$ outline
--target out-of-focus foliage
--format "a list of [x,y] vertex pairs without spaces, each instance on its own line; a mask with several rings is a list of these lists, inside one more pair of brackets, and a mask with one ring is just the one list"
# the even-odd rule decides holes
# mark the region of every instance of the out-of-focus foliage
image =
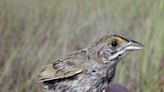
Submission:
[[44,92],[44,90],[36,81],[36,77],[41,68],[48,63],[52,62],[53,60],[61,57],[73,50],[84,48],[91,43],[97,38],[105,34],[116,33],[122,34],[143,43],[145,47],[143,51],[134,53],[129,53],[129,55],[118,65],[116,77],[114,82],[122,84],[130,90],[130,92],[164,92],[164,23],[164,0],[0,0],[0,92]]

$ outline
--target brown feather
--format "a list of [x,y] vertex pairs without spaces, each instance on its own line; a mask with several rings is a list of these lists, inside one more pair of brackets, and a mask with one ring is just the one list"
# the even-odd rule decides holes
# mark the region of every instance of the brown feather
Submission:
[[45,67],[41,72],[39,76],[39,81],[44,82],[42,81],[47,81],[56,79],[60,79],[70,77],[77,74],[81,73],[83,70],[83,64],[84,62],[82,60],[73,58],[68,58],[64,59],[63,60],[61,59],[52,64],[50,64],[46,66]]

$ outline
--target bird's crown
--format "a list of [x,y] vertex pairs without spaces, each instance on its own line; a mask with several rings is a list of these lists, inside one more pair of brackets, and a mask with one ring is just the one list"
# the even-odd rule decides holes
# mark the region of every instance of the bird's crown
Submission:
[[[110,45],[110,44],[113,44],[114,45],[113,43],[115,43],[115,42],[119,42],[119,43],[128,43],[129,42],[129,39],[126,37],[125,36],[119,35],[118,34],[110,34],[110,35],[106,35],[96,41],[93,45],[94,47],[99,46],[99,45]],[[114,42],[113,41],[114,41]],[[112,43],[113,42],[113,43]]]

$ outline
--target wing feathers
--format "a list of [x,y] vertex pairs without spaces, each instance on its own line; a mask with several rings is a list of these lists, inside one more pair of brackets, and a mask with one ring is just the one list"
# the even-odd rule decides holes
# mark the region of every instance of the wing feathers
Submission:
[[40,82],[41,81],[42,82],[56,79],[60,79],[70,77],[77,74],[81,73],[83,71],[83,67],[84,63],[83,60],[77,59],[67,58],[69,59],[58,60],[58,62],[56,62],[53,64],[52,64],[45,66],[45,67],[41,72],[38,78]]

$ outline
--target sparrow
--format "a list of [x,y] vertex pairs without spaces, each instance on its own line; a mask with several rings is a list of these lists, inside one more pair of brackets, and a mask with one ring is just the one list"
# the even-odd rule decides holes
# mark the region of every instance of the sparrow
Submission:
[[111,82],[115,75],[116,69],[117,64],[126,56],[128,52],[130,52],[143,49],[143,45],[140,43],[136,41],[130,39],[124,36],[117,34],[107,34],[102,37],[94,42],[92,44],[85,48],[77,51],[73,51],[68,54],[62,58],[53,61],[53,63],[49,64],[46,65],[39,74],[38,77],[38,81],[42,83],[46,87],[47,91],[48,92],[106,92],[106,90],[108,86]]

